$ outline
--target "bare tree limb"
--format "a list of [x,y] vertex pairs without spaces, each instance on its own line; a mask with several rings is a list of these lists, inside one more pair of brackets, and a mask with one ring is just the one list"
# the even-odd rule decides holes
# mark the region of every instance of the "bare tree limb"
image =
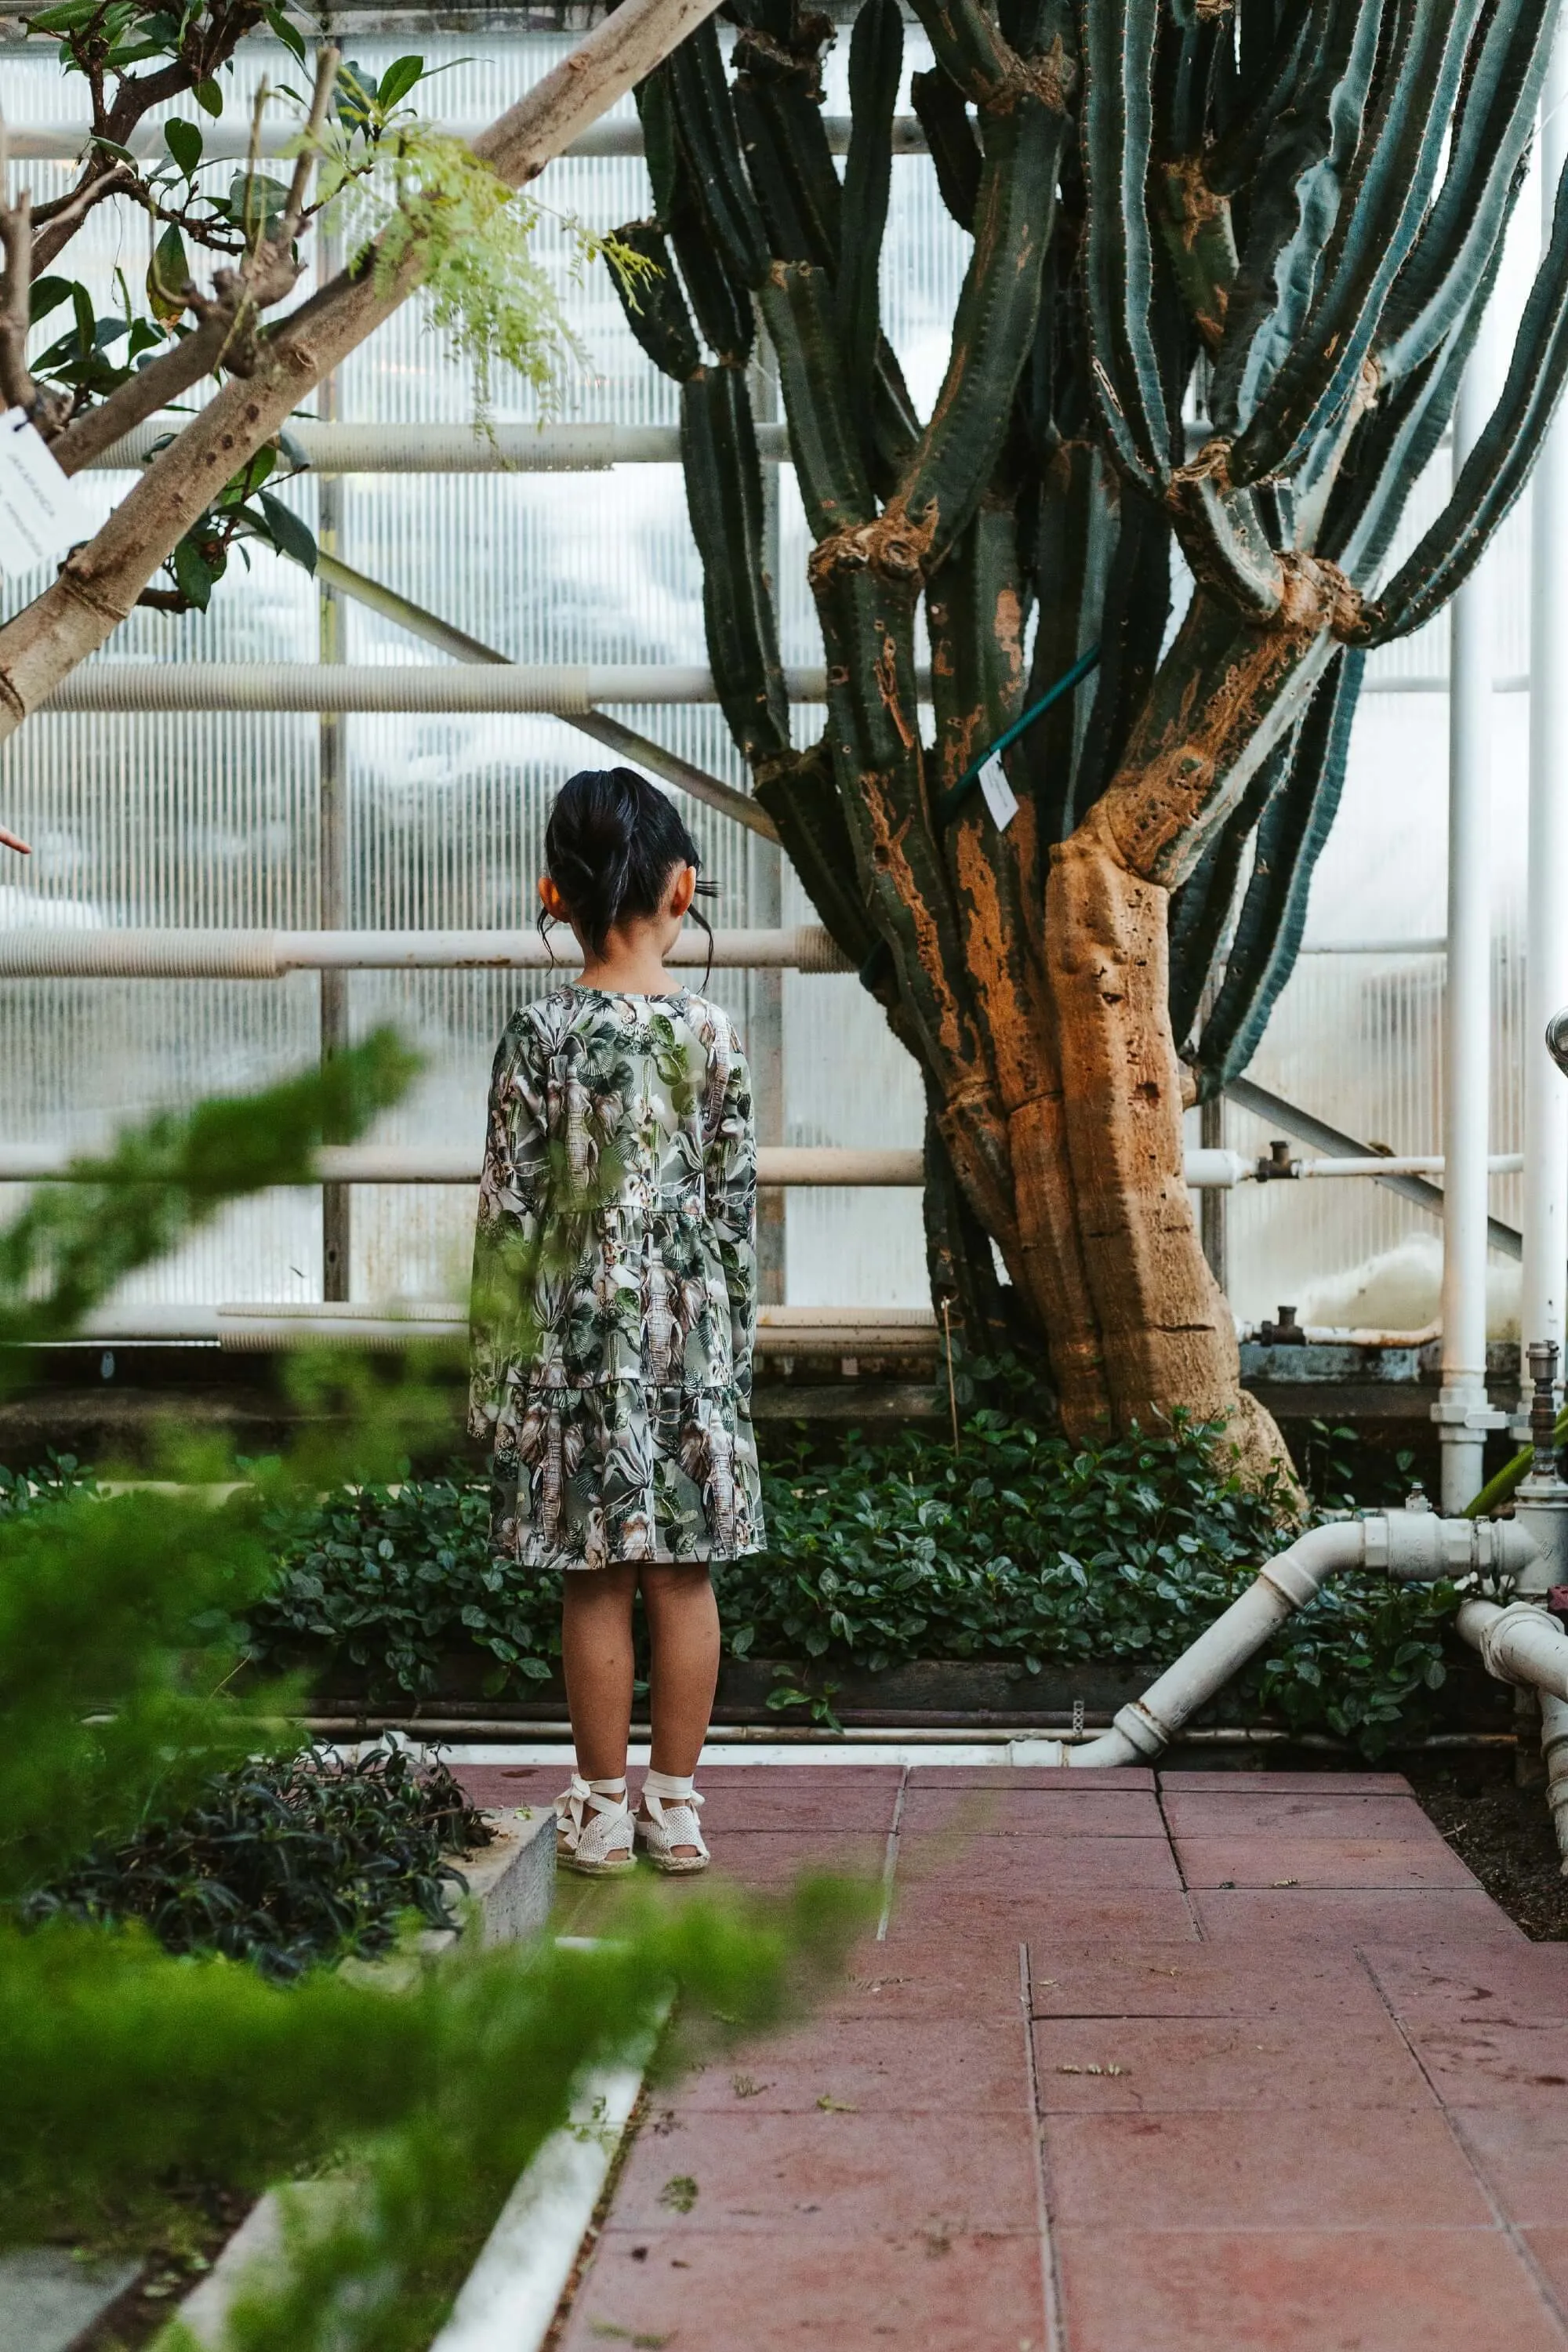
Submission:
[[273,237],[260,240],[239,272],[217,272],[213,295],[190,298],[198,323],[194,331],[122,384],[102,403],[74,421],[52,441],[53,455],[68,475],[81,470],[143,420],[224,365],[243,375],[254,372],[255,350],[247,336],[247,321],[291,291],[300,271],[291,251],[300,226],[310,174],[340,63],[340,51],[327,47],[319,58],[314,94],[285,210]]
[[232,329],[232,313],[215,309],[210,318],[203,319],[195,330],[117,388],[107,399],[74,420],[50,444],[53,456],[68,476],[82,470],[142,422],[215,373],[223,359]]
[[274,242],[288,250],[299,235],[303,217],[310,184],[341,61],[341,52],[331,45],[323,47],[319,53],[311,103],[294,170],[286,205]]
[[[74,551],[47,590],[0,630],[0,740],[7,737],[129,614],[143,588],[232,475],[281,428],[302,399],[416,289],[423,263],[416,245],[397,269],[383,277],[373,262],[332,280],[262,339],[254,376],[228,383],[146,471],[92,541]],[[717,0],[622,0],[622,5],[475,142],[475,152],[513,186],[524,185],[712,13]]]
[[39,387],[27,366],[26,348],[30,329],[31,257],[32,246],[30,195],[23,192],[13,207],[0,200],[0,249],[5,260],[0,278],[0,391],[7,407],[18,407],[47,431],[63,423],[70,405],[61,395]]

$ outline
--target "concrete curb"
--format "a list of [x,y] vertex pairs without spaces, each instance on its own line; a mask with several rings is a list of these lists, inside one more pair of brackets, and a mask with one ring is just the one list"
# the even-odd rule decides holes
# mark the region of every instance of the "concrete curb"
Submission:
[[[549,1918],[555,1880],[555,1818],[552,1809],[523,1808],[490,1818],[499,1824],[492,1843],[458,1864],[467,1885],[469,1910],[460,1928],[426,1930],[417,1938],[417,1955],[401,1954],[387,1961],[345,1961],[339,1972],[357,1983],[395,1993],[413,1979],[423,1962],[437,1960],[464,1944],[488,1948],[524,1939],[543,1928]],[[308,2211],[342,2189],[330,2181],[297,2184],[264,2194],[220,2253],[212,2270],[181,2303],[178,2315],[205,2352],[227,2352],[227,2317],[242,2283],[256,2268],[275,2259],[284,2242],[284,2196]]]

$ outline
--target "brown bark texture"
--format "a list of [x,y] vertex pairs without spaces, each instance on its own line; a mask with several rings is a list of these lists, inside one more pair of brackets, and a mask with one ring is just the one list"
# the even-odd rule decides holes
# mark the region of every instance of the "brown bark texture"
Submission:
[[[808,891],[925,1073],[932,1283],[977,1353],[1024,1328],[1043,1344],[1066,1427],[1085,1437],[1190,1415],[1226,1422],[1253,1472],[1281,1453],[1277,1431],[1241,1391],[1233,1319],[1205,1265],[1183,1170],[1183,1108],[1237,1077],[1258,1044],[1298,948],[1313,866],[1336,809],[1364,649],[1426,619],[1477,557],[1521,485],[1568,365],[1568,224],[1545,257],[1500,409],[1442,516],[1391,581],[1386,560],[1405,497],[1440,440],[1499,258],[1545,67],[1545,16],[1511,5],[1279,12],[1270,0],[1173,8],[1152,0],[1041,1],[992,15],[980,0],[914,0],[935,61],[911,86],[943,199],[973,244],[941,391],[922,425],[879,324],[878,281],[903,45],[896,0],[863,0],[850,37],[851,140],[840,179],[820,123],[823,18],[789,0],[754,0],[728,62],[705,27],[640,89],[656,215],[626,229],[664,268],[658,300],[627,316],[651,358],[681,384],[689,507],[706,572],[710,653],[739,743]],[[757,320],[775,362],[813,548],[808,570],[827,659],[828,724],[809,753],[790,744],[770,583],[742,521],[756,499],[744,381]],[[1017,813],[998,825],[974,783],[982,755],[1037,708],[1004,759]],[[929,728],[915,670],[922,604],[931,658]]]

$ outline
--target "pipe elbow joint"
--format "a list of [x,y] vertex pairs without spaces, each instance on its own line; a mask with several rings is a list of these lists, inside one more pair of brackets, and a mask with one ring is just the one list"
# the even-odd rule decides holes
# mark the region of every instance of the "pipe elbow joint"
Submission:
[[1506,1606],[1479,1601],[1464,1603],[1458,1614],[1458,1631],[1479,1651],[1484,1667],[1493,1678],[1507,1685],[1547,1690],[1560,1696],[1568,1696],[1568,1634],[1540,1605],[1519,1600]]
[[1268,1561],[1260,1572],[1259,1581],[1272,1588],[1293,1612],[1312,1601],[1333,1573],[1361,1564],[1363,1558],[1367,1521],[1346,1520],[1331,1522],[1307,1530],[1288,1549]]

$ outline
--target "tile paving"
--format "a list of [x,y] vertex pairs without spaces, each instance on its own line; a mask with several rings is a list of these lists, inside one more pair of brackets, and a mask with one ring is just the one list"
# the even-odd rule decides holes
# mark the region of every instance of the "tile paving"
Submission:
[[[1568,2352],[1568,1948],[1530,1945],[1450,1853],[1396,1774],[1059,1773],[1044,1769],[845,1767],[715,1769],[703,1779],[717,1862],[739,1884],[771,1889],[825,1855],[874,1877],[891,1858],[893,1898],[884,1937],[866,1939],[813,2017],[658,2088],[561,2333],[560,2352],[637,2341],[682,2352],[867,2351],[897,2344],[994,2352]],[[536,1802],[555,1793],[557,1772],[463,1769],[483,1802]],[[596,1888],[570,1889],[562,1924],[591,1927]]]

